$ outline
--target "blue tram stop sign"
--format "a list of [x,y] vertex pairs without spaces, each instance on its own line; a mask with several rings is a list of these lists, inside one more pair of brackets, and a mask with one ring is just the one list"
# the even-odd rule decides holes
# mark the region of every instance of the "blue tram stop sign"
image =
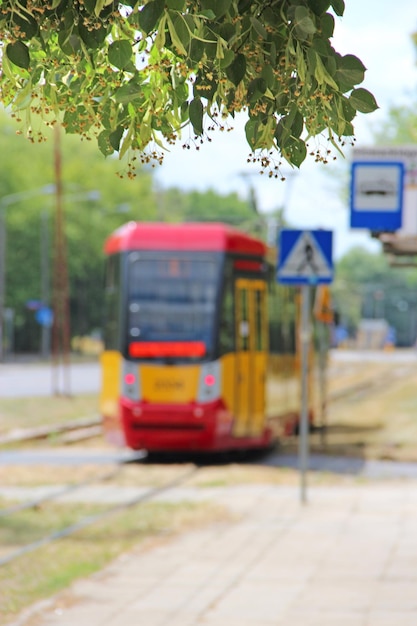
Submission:
[[36,321],[42,326],[49,327],[51,327],[53,323],[53,311],[48,307],[42,307],[37,310],[35,316]]

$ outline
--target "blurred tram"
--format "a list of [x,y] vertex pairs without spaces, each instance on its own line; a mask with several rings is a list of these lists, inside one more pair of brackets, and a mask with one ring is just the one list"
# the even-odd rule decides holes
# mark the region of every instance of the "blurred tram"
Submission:
[[163,224],[159,223],[128,223],[111,234],[105,243],[106,265],[104,343],[100,406],[106,438],[114,444],[152,451],[226,451],[240,449],[266,448],[278,437],[292,433],[297,428],[300,400],[295,332],[297,307],[293,290],[277,285],[275,275],[275,261],[269,257],[269,250],[263,242],[227,225],[216,223]]

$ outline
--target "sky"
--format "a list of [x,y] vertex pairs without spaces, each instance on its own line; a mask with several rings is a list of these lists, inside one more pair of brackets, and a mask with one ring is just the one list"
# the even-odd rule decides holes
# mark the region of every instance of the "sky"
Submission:
[[[242,119],[230,133],[215,132],[211,143],[205,143],[198,152],[193,149],[183,150],[179,145],[166,154],[163,165],[157,168],[156,179],[160,188],[177,187],[188,191],[212,189],[221,194],[236,192],[243,198],[248,197],[250,184],[255,189],[259,210],[265,215],[277,208],[284,207],[285,218],[296,228],[303,229],[325,228],[333,231],[333,253],[335,261],[358,244],[376,252],[380,249],[380,244],[371,238],[367,231],[350,229],[347,187],[349,183],[350,161],[349,151],[327,166],[318,165],[308,158],[297,170],[284,165],[285,182],[260,175],[258,166],[246,163],[249,151],[243,128],[245,120]],[[374,94],[380,108],[377,112],[368,115],[360,114],[354,121],[357,147],[373,145],[372,132],[387,117],[390,106],[414,102],[413,93],[417,95],[417,57],[411,39],[412,32],[417,30],[417,5],[415,0],[402,0],[396,4],[389,0],[345,0],[346,8],[343,18],[336,17],[336,25],[332,45],[341,54],[354,54],[360,58],[367,69],[363,86]]]

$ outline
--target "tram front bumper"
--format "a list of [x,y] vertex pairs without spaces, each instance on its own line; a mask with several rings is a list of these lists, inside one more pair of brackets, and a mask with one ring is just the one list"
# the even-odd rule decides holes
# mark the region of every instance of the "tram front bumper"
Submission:
[[212,450],[222,447],[221,442],[222,438],[229,435],[231,430],[232,419],[221,399],[205,404],[149,404],[145,402],[133,402],[127,399],[121,399],[121,417],[127,445],[134,449],[145,449],[151,451],[176,450],[180,451],[201,450]]

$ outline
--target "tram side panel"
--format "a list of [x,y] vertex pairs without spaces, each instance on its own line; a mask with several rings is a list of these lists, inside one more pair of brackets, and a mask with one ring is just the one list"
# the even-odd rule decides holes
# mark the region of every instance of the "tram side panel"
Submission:
[[266,410],[268,422],[273,432],[273,438],[277,440],[283,439],[297,433],[300,416],[300,373],[299,358],[297,346],[298,308],[296,295],[294,289],[276,284],[273,278],[269,285],[269,299],[268,303],[269,325],[269,348],[267,372]]
[[[295,288],[279,285],[274,281],[270,284],[269,303],[268,307],[269,313],[270,344],[269,348],[267,387],[267,408],[268,420],[273,430],[275,439],[284,439],[297,433],[300,421],[301,409],[301,367],[298,337],[300,310],[300,301],[299,294]],[[315,355],[313,345],[309,357],[309,422],[314,425],[316,387],[315,364]]]

